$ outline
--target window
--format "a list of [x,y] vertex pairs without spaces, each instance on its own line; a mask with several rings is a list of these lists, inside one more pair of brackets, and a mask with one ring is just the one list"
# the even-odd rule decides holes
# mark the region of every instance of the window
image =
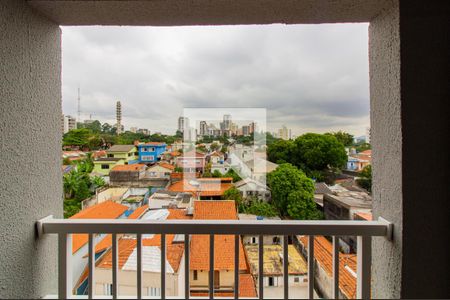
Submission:
[[132,156],[134,154],[132,153],[128,153],[128,157]]
[[194,270],[193,273],[193,280],[198,280],[198,274],[197,270]]
[[155,148],[154,147],[150,147],[149,149],[148,147],[148,152],[154,152],[155,150]]
[[160,296],[161,294],[161,288],[157,287],[148,287],[148,296]]
[[300,282],[300,278],[298,277],[294,277],[294,283],[299,283]]
[[268,277],[268,286],[275,286],[275,282],[274,277]]
[[114,156],[114,154],[108,154],[108,157],[113,158]]
[[102,164],[101,167],[101,169],[109,169],[109,165],[107,164]]
[[273,240],[273,244],[280,244],[280,238],[278,237],[274,237]]
[[111,284],[105,284],[103,285],[104,293],[105,295],[109,296],[113,294],[112,291],[113,285]]
[[145,155],[141,157],[141,160],[146,161],[154,161],[154,156],[152,155]]
[[251,242],[252,244],[256,244],[257,242],[257,237],[251,237]]

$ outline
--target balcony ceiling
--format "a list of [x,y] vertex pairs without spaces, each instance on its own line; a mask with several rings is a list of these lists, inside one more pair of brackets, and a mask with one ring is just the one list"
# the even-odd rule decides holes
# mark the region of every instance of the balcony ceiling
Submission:
[[389,4],[390,0],[251,0],[116,0],[27,0],[30,5],[55,22],[61,25],[124,25],[147,26],[192,25],[260,24],[283,23],[289,24],[300,23],[310,24],[323,23],[356,22],[368,22],[378,15],[382,9]]

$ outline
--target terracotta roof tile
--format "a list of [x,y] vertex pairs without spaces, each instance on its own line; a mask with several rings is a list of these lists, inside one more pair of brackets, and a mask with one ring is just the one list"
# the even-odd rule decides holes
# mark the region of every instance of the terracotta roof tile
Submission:
[[[219,201],[194,201],[194,219],[207,220],[237,220],[237,214],[234,201],[221,200]],[[214,270],[234,270],[234,235],[214,235],[214,241],[215,256],[214,259]],[[192,235],[191,242],[191,249],[190,266],[191,270],[209,270],[209,260],[204,258],[209,258],[209,236],[205,235]],[[243,248],[241,241],[239,248],[239,270],[248,270]]]
[[[175,235],[167,233],[166,238],[167,249],[166,247],[167,259],[176,273],[178,269],[184,249],[184,244],[174,244],[173,242]],[[122,238],[118,240],[119,248],[119,268],[121,268],[136,247],[136,240],[131,238]],[[186,210],[182,209],[169,209],[169,215],[166,219],[191,219],[192,217],[186,215]],[[111,249],[109,249],[101,259],[98,266],[104,268],[112,268],[112,258]],[[155,235],[150,238],[144,238],[142,242],[143,246],[161,246],[161,235]],[[96,248],[96,252],[111,247],[112,243],[112,238],[109,234],[102,242],[98,243]]]
[[373,219],[372,213],[359,212],[355,212],[357,213],[354,213],[355,219],[359,219],[363,220],[372,221]]
[[[339,253],[339,286],[342,293],[349,299],[354,299],[356,296],[356,278],[344,267],[348,266],[354,272],[356,272],[356,254],[347,254]],[[314,243],[314,256],[319,265],[323,268],[330,277],[332,276],[332,245],[325,237],[321,236],[316,236]],[[308,242],[308,236],[303,236],[299,238],[301,243],[307,248]]]
[[174,170],[175,168],[176,167],[168,163],[162,162],[158,164],[160,165],[159,166],[163,167],[167,169]]
[[[231,182],[222,182],[220,179],[214,178],[214,180],[207,180],[197,179],[200,183],[200,195],[205,197],[210,196],[221,196],[229,189],[233,186]],[[188,192],[193,194],[197,193],[197,188],[191,185],[187,179],[176,182],[169,186],[168,189],[169,191],[180,192]]]
[[128,219],[137,219],[141,217],[141,216],[149,207],[148,205],[144,205],[137,208],[137,209],[133,211],[133,213],[128,216]]
[[141,169],[145,169],[146,165],[144,164],[130,164],[128,165],[118,165],[112,168],[111,171],[140,171]]
[[[128,210],[128,207],[111,201],[105,201],[101,203],[90,207],[89,207],[70,217],[70,219],[115,219],[121,216],[124,212]],[[72,253],[76,252],[88,242],[88,234],[72,234]]]

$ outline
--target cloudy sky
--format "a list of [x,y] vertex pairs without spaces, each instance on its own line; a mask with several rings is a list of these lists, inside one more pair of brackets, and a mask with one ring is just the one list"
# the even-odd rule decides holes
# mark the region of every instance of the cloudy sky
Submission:
[[81,86],[81,119],[96,119],[113,124],[115,116],[115,101],[121,100],[125,128],[138,127],[173,134],[177,125],[177,119],[183,112],[183,108],[267,108],[267,130],[274,131],[283,125],[291,128],[294,135],[310,132],[322,132],[344,130],[356,135],[363,135],[369,125],[368,30],[368,24],[335,24],[331,25],[275,25],[253,26],[185,27],[63,27],[63,113],[77,116],[77,87]]

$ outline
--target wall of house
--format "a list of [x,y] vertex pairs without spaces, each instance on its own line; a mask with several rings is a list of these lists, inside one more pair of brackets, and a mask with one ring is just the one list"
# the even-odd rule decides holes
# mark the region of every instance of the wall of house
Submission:
[[0,298],[39,298],[49,294],[55,294],[57,289],[57,236],[46,236],[40,239],[36,239],[35,222],[49,215],[59,218],[63,217],[62,195],[61,146],[62,131],[61,124],[61,32],[59,26],[33,10],[23,0],[1,0],[0,5],[0,130],[1,134],[0,143],[0,267]]
[[[197,272],[198,278],[197,280],[194,280],[193,276],[193,272],[191,269],[190,274],[190,280],[191,288],[200,287],[208,287],[209,283],[208,278],[209,280],[209,271],[204,271],[206,270],[200,271],[200,270]],[[219,277],[219,281],[220,287],[230,287],[234,286],[234,270],[221,270],[220,273]]]
[[[120,160],[115,162],[101,161],[97,161],[99,162],[94,161],[94,165],[93,172],[101,174],[105,176],[108,176],[112,168],[116,166],[117,165],[124,165],[125,163],[125,161],[124,160]],[[105,165],[109,165],[109,168],[107,169],[102,169],[102,165]]]
[[[137,296],[137,275],[136,271],[129,271],[119,270],[118,274],[119,290],[119,294],[122,296]],[[107,269],[96,267],[95,274],[96,285],[95,290],[96,295],[105,295],[105,291],[104,284],[112,284],[112,273],[111,269]],[[178,291],[179,284],[179,280],[183,281],[183,278],[179,278],[183,273],[175,274],[166,274],[166,296],[182,296],[178,293],[184,293],[184,291]],[[148,296],[148,288],[150,287],[161,288],[161,273],[147,272],[143,271],[143,295]]]

